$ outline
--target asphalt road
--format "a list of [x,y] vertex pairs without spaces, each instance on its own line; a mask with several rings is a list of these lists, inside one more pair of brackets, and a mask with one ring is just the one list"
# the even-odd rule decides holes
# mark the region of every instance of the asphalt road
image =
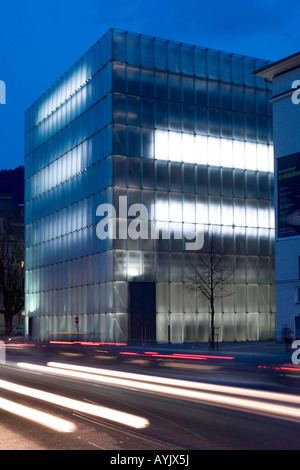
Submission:
[[[41,355],[23,353],[19,351],[8,355],[6,364],[0,364],[0,398],[5,401],[1,404],[0,450],[55,450],[168,451],[172,453],[197,450],[287,450],[300,448],[300,419],[297,387],[290,387],[256,371],[245,367],[231,368],[220,366],[214,361],[198,364],[175,364],[171,362],[155,366],[151,363],[136,360],[116,362],[106,356],[96,361],[84,361],[74,353],[57,356],[58,363],[81,364],[103,369],[101,376],[88,374],[77,377],[65,376],[66,371],[47,366],[47,356],[41,361]],[[32,421],[34,409],[66,421],[71,428],[68,432],[50,429],[46,425],[48,417],[42,416],[39,422]],[[16,405],[22,405],[29,410],[29,418],[24,418]],[[32,389],[51,395],[41,397],[31,396]],[[114,372],[135,374],[132,376],[113,376]],[[11,383],[27,389],[9,389]],[[175,379],[172,383],[160,383],[161,379]],[[47,369],[30,369],[28,363]],[[122,423],[114,416],[114,412],[121,413]],[[247,396],[247,389],[253,390],[254,396]],[[282,395],[270,396],[268,392],[278,392]],[[62,398],[74,400],[66,405]],[[7,403],[12,404],[12,410],[8,412]],[[17,364],[21,361],[27,364],[21,367]],[[93,405],[91,410],[85,405]]]

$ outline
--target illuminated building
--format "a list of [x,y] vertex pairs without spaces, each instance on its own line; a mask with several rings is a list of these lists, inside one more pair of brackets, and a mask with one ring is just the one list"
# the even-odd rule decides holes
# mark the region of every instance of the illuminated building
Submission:
[[[272,122],[269,100],[271,95],[270,85],[251,72],[269,63],[262,60],[111,29],[44,94],[26,111],[26,315],[30,335],[44,339],[74,338],[76,332],[84,339],[119,342],[135,339],[180,342],[207,341],[209,336],[209,305],[187,290],[186,268],[198,253],[186,249],[185,230],[195,230],[197,224],[218,230],[224,243],[226,260],[234,269],[235,293],[217,303],[215,321],[220,341],[270,339],[274,331],[275,305],[273,280],[274,260],[273,177]],[[160,234],[170,231],[171,237],[97,237],[100,217],[99,206],[106,203],[117,209],[120,198],[127,198],[127,208],[139,203],[150,209],[153,203]],[[116,210],[119,223],[131,223],[125,219]]]

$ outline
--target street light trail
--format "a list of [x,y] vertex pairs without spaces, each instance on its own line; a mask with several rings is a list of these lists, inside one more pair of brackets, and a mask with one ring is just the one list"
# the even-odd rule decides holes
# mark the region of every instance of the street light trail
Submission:
[[[265,399],[289,403],[300,404],[300,398],[299,396],[275,392],[270,392],[244,388],[221,385],[217,385],[208,383],[198,382],[154,376],[116,371],[68,364],[63,363],[49,362],[47,366],[60,369],[70,370],[102,376],[108,376],[134,380],[171,386],[187,388],[199,390],[204,390],[212,392],[223,393],[233,395],[240,395],[255,398]],[[20,366],[23,363],[19,363]]]
[[76,426],[72,423],[68,421],[54,416],[48,413],[43,412],[34,409],[0,397],[0,408],[6,412],[8,412],[37,423],[41,425],[45,426],[58,432],[70,433],[76,431]]
[[[275,400],[275,396],[284,400],[284,395],[240,389],[235,390],[234,387],[227,387],[208,384],[190,382],[186,382],[188,388],[192,383],[194,388],[200,388],[205,386],[208,391],[196,390],[182,387],[185,381],[181,381],[181,386],[173,386],[177,383],[177,379],[170,379],[171,385],[163,385],[156,383],[150,383],[152,377],[144,375],[144,381],[147,377],[147,382],[140,381],[131,379],[119,378],[112,376],[113,372],[109,370],[108,375],[100,375],[64,369],[57,367],[40,366],[26,363],[18,363],[20,367],[55,375],[92,381],[109,385],[113,385],[150,392],[177,398],[194,400],[207,403],[218,406],[234,408],[247,412],[252,412],[265,414],[278,417],[300,421],[300,408],[267,402],[267,399]],[[252,395],[256,398],[262,398],[262,401],[238,397],[242,393]],[[299,397],[286,395],[285,400],[289,397],[289,404],[292,400],[299,404]],[[152,378],[157,381],[163,379],[156,377]],[[168,382],[168,378],[163,380]]]
[[89,414],[101,418],[117,422],[132,427],[140,429],[148,426],[149,424],[148,420],[140,417],[98,405],[90,404],[58,395],[24,386],[18,385],[4,380],[0,380],[0,388],[28,396],[76,411]]

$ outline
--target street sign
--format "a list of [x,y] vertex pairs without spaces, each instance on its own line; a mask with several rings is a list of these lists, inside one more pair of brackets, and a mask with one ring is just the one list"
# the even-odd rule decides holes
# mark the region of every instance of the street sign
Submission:
[[78,335],[79,332],[79,318],[77,315],[75,318],[75,324],[77,332]]

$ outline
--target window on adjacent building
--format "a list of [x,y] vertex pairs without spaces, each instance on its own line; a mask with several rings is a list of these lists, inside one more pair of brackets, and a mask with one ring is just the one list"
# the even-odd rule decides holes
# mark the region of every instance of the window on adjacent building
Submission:
[[295,303],[300,303],[300,287],[296,287],[295,294]]

